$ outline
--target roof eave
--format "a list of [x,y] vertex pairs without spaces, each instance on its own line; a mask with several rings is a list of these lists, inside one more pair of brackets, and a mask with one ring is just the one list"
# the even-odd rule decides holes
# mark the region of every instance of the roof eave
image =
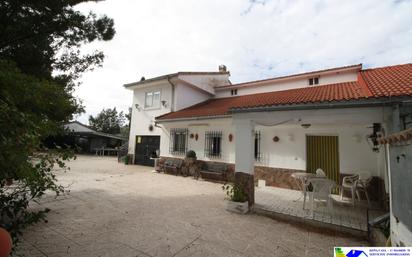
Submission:
[[366,98],[343,101],[318,102],[316,103],[295,104],[281,105],[273,105],[252,107],[236,108],[230,108],[229,113],[233,114],[237,113],[258,112],[283,111],[288,110],[308,110],[315,109],[338,108],[345,108],[366,107],[370,107],[383,106],[392,104],[397,103],[401,103],[407,101],[412,101],[412,98],[407,96],[400,97],[394,97]]
[[154,82],[156,82],[173,78],[174,77],[178,76],[178,73],[173,73],[175,74],[170,74],[153,78],[148,79],[141,81],[129,83],[123,85],[126,89],[130,89],[133,90],[134,88],[134,87],[148,84]]
[[231,108],[228,113],[223,115],[205,116],[188,117],[180,118],[158,119],[160,116],[156,118],[156,123],[162,123],[173,122],[186,121],[201,120],[221,118],[227,118],[232,117],[233,114],[241,113],[256,112],[284,111],[289,110],[308,110],[319,109],[342,108],[371,107],[386,106],[398,103],[412,102],[412,96],[401,96],[399,97],[391,97],[369,98],[355,99],[344,101],[319,102],[315,103],[296,104],[280,105],[263,106],[255,107],[235,108]]
[[224,115],[204,116],[190,117],[170,119],[155,119],[157,124],[164,123],[174,122],[185,121],[204,120],[211,119],[218,119],[225,118],[229,118],[233,115],[228,114],[224,114]]
[[164,80],[174,78],[172,77],[177,77],[180,75],[225,75],[229,74],[230,76],[230,72],[228,71],[224,72],[178,72],[174,73],[151,78],[141,81],[129,83],[122,85],[127,89],[128,89],[132,87],[146,84],[152,82]]

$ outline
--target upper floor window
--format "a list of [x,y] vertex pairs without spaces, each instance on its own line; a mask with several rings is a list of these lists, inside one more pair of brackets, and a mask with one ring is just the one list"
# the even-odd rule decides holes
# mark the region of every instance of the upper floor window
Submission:
[[159,91],[153,91],[149,92],[146,92],[145,97],[145,107],[148,108],[159,108],[160,106],[160,100],[161,92]]
[[170,138],[169,153],[177,155],[183,155],[187,152],[187,147],[188,129],[183,129],[175,128],[170,130]]
[[231,92],[232,97],[233,95],[237,95],[237,89],[232,89]]
[[312,77],[314,78],[309,78],[309,85],[318,85],[319,83],[319,77]]
[[205,134],[205,156],[209,157],[210,158],[220,158],[221,156],[221,150],[222,132],[220,131],[207,131]]

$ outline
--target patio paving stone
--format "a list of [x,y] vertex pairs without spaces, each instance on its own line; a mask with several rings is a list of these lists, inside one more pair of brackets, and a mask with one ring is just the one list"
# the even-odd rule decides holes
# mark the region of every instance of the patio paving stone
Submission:
[[[70,191],[67,195],[56,198],[52,195],[47,195],[42,201],[42,208],[46,207],[51,208],[48,218],[48,223],[39,223],[26,229],[20,245],[14,256],[129,256],[150,257],[159,256],[176,257],[194,256],[198,257],[209,256],[228,256],[241,257],[264,256],[315,256],[330,256],[334,245],[368,245],[364,239],[343,236],[336,232],[318,230],[286,221],[276,220],[255,214],[242,215],[230,213],[225,210],[226,201],[220,184],[163,174],[152,173],[150,167],[119,164],[115,158],[87,156],[79,156],[77,160],[70,163],[71,169],[68,173],[57,172],[60,183],[64,186],[69,186]],[[265,200],[270,204],[267,209],[282,207],[284,212],[301,217],[309,212],[302,209],[297,197],[284,192],[283,196],[292,203],[289,207],[280,202],[274,205],[272,197]],[[320,216],[322,220],[330,216]],[[31,208],[40,208],[36,204]]]

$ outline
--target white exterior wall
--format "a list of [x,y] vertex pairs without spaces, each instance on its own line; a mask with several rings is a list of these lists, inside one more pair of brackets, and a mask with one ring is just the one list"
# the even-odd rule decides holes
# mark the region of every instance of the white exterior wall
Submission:
[[[151,86],[143,87],[134,89],[133,94],[132,115],[129,138],[128,154],[134,154],[135,148],[136,135],[152,135],[150,136],[162,135],[162,131],[159,127],[154,126],[155,117],[162,115],[171,111],[172,93],[172,87],[166,80],[161,83],[157,83]],[[144,106],[145,104],[145,92],[156,91],[161,90],[161,95],[160,99],[167,101],[168,104],[166,108],[162,106],[159,108],[146,109]],[[153,125],[155,130],[149,131],[149,125]],[[140,110],[136,110],[135,104],[139,104]]]
[[[285,80],[281,81],[257,85],[253,86],[239,87],[237,90],[238,95],[247,95],[251,94],[278,91],[300,88],[316,86],[337,83],[353,81],[357,81],[357,72],[346,72],[344,73],[321,75],[319,79],[319,84],[310,86],[308,82],[308,78],[312,76],[306,78]],[[225,90],[216,90],[216,98],[225,97],[231,97],[231,89],[227,89]]]
[[[268,127],[256,126],[255,129],[261,132],[261,153],[263,158],[258,165],[289,169],[306,170],[306,135],[321,135],[338,136],[339,145],[340,169],[340,173],[351,174],[361,171],[367,171],[376,176],[383,177],[383,167],[379,167],[378,160],[383,151],[377,153],[373,152],[366,139],[366,136],[371,133],[370,124],[358,125],[316,125],[316,124],[307,129],[302,128],[300,125],[281,125],[274,127]],[[273,142],[274,135],[280,138],[278,142]]]
[[208,74],[200,75],[179,75],[179,79],[186,81],[208,92],[213,95],[215,94],[215,90],[214,87],[227,85],[230,84],[229,79],[229,74],[227,73],[221,73],[223,74],[219,74],[207,75]]
[[[384,157],[384,151],[382,148],[379,153],[373,152],[371,147],[365,137],[372,132],[370,120],[382,122],[382,109],[366,109],[363,113],[358,110],[343,109],[336,109],[334,110],[324,110],[325,114],[320,113],[321,117],[317,117],[317,124],[313,124],[308,129],[304,129],[299,123],[291,121],[291,124],[287,124],[272,126],[266,126],[256,125],[255,130],[261,131],[261,153],[263,158],[260,162],[256,162],[255,165],[289,169],[306,170],[306,135],[331,135],[338,136],[339,142],[340,172],[344,174],[364,171],[386,180],[386,175]],[[235,150],[236,142],[234,122],[231,118],[220,119],[192,121],[186,121],[165,123],[161,125],[166,133],[161,140],[161,155],[173,157],[169,153],[169,147],[170,137],[168,132],[170,128],[188,128],[190,134],[198,134],[199,137],[197,141],[188,137],[188,150],[194,150],[200,160],[210,160],[210,159],[204,156],[205,132],[209,130],[216,131],[222,131],[222,158],[212,160],[230,163],[235,163]],[[363,118],[368,121],[362,124],[354,114],[354,123],[346,122],[342,117],[351,112],[361,114],[358,116],[368,115]],[[295,111],[295,116],[307,116],[307,111]],[[278,136],[280,140],[277,143],[272,140],[274,136]],[[334,113],[342,118],[336,117],[333,121],[330,117]],[[234,139],[230,143],[228,137],[231,133]],[[257,118],[259,114],[253,113],[251,117],[255,116]],[[377,115],[370,115],[370,113],[374,113]],[[290,111],[290,117],[293,111]]]
[[211,95],[198,89],[189,86],[182,83],[177,83],[175,89],[175,101],[174,99],[175,107],[175,111],[177,111],[188,107],[201,102],[208,100],[211,96]]
[[[211,98],[211,94],[196,88],[207,87],[216,83],[220,84],[228,82],[228,74],[216,75],[180,75],[179,78],[172,78],[171,82],[175,85],[174,90],[174,98],[172,102],[172,86],[167,79],[152,82],[145,85],[138,86],[133,91],[132,117],[129,138],[129,154],[134,154],[135,148],[136,135],[153,136],[161,135],[161,141],[164,141],[162,136],[165,135],[161,128],[155,127],[153,131],[148,130],[149,125],[155,125],[155,117],[171,112],[172,110],[177,111],[207,100]],[[160,106],[160,108],[151,108],[147,109],[144,107],[145,103],[145,92],[161,90],[161,101],[165,100],[167,103],[166,107]],[[184,80],[192,84],[199,83],[194,86],[190,86],[180,80]],[[135,104],[139,104],[140,110],[135,109]]]
[[[190,122],[188,121],[167,123],[160,125],[164,128],[165,134],[161,139],[161,143],[160,152],[161,156],[176,157],[185,157],[178,155],[172,155],[169,153],[170,131],[171,128],[188,128],[189,135],[193,133],[194,135],[198,133],[198,139],[196,142],[195,138],[191,138],[188,135],[188,150],[192,150],[196,152],[198,159],[205,160],[221,161],[223,162],[234,163],[235,159],[235,146],[234,141],[229,142],[228,136],[230,133],[234,134],[232,123],[232,119],[228,118],[223,119],[219,119],[198,121]],[[206,157],[204,153],[205,141],[205,132],[208,131],[217,131],[215,130],[222,131],[222,140],[221,144],[222,150],[222,157],[219,159],[210,159]]]

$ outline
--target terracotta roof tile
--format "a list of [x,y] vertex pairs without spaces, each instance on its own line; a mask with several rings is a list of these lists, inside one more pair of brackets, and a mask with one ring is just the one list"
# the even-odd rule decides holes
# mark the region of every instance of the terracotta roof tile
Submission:
[[293,104],[339,101],[363,98],[367,97],[367,95],[362,87],[359,86],[357,82],[346,82],[344,83],[340,83],[322,86],[318,86],[306,88],[293,89],[289,90],[255,94],[232,97],[211,99],[201,103],[176,112],[172,112],[158,117],[158,119],[173,119],[193,117],[215,116],[228,114],[231,108],[247,108],[261,106],[267,106]]
[[412,64],[410,63],[408,64],[400,65],[377,68],[364,70],[360,72],[362,77],[375,97],[395,96],[408,95],[412,95]]
[[358,81],[352,82],[347,82],[318,86],[263,93],[224,98],[211,99],[179,111],[169,113],[156,118],[160,120],[171,119],[227,115],[232,108],[245,108],[286,105],[314,103],[335,102],[365,99],[371,97],[378,97],[399,96],[403,95],[412,96],[412,64],[405,64],[394,66],[364,70],[359,72]]

